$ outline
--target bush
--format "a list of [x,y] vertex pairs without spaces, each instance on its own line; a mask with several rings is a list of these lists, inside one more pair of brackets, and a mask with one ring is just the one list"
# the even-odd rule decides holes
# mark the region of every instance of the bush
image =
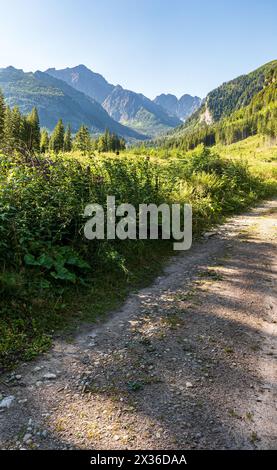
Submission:
[[[14,362],[18,356],[28,358],[48,347],[50,340],[50,332],[64,325],[64,311],[70,310],[72,315],[73,303],[69,308],[65,300],[67,292],[78,300],[82,293],[82,285],[89,286],[93,296],[94,311],[101,312],[114,305],[114,301],[122,298],[128,283],[147,278],[147,270],[151,270],[156,248],[160,259],[168,250],[168,243],[138,240],[114,241],[87,241],[83,235],[84,220],[82,214],[87,203],[98,203],[105,207],[107,195],[116,196],[116,203],[128,202],[137,207],[142,203],[191,203],[193,207],[193,232],[198,236],[205,228],[219,222],[224,215],[240,210],[259,198],[268,195],[268,185],[252,174],[243,162],[222,159],[214,152],[201,146],[188,154],[176,153],[173,159],[163,154],[161,159],[158,152],[151,157],[133,153],[116,157],[104,156],[78,159],[71,155],[55,157],[51,160],[41,157],[29,162],[17,156],[0,156],[0,258],[2,269],[0,273],[0,334],[0,358],[4,364]],[[80,316],[79,309],[76,305],[76,317]]]
[[[107,195],[115,195],[117,204],[127,202],[132,204],[137,208],[140,203],[151,203],[174,202],[189,203],[193,204],[195,231],[197,232],[207,224],[217,222],[219,214],[226,214],[244,207],[264,193],[264,185],[258,178],[251,175],[246,165],[237,161],[224,160],[210,150],[201,146],[187,156],[162,162],[156,158],[151,159],[143,157],[119,157],[115,159],[107,157],[90,159],[90,165],[82,164],[77,160],[58,157],[52,162],[42,158],[32,165],[1,155],[0,160],[1,177],[0,184],[1,232],[0,247],[0,260],[6,267],[19,268],[24,267],[42,272],[51,280],[76,282],[81,271],[87,272],[89,266],[97,262],[95,257],[100,256],[102,264],[106,253],[108,263],[117,258],[110,255],[116,251],[116,241],[105,242],[105,249],[99,250],[97,242],[87,244],[83,236],[83,211],[86,204],[95,202],[105,206]],[[117,266],[124,272],[123,263],[118,261]]]

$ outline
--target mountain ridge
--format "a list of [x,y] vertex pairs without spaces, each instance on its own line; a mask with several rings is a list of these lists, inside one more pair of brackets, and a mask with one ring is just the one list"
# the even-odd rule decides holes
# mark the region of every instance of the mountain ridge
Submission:
[[77,90],[82,92],[99,102],[101,105],[105,98],[113,91],[114,85],[110,84],[101,74],[94,72],[86,67],[83,63],[79,65],[74,67],[68,67],[64,69],[49,68],[44,72],[53,76],[58,79],[61,79]]
[[184,94],[179,99],[174,95],[169,93],[167,94],[161,93],[163,94],[158,95],[154,100],[155,103],[161,106],[171,115],[173,115],[184,121],[200,106],[201,102],[201,98],[197,96],[192,96],[188,94]]
[[181,121],[178,118],[170,116],[159,106],[142,94],[137,93],[124,89],[119,85],[117,85],[103,103],[103,106],[109,114],[114,119],[139,131],[144,133],[148,132],[153,135],[154,135],[160,131],[164,131],[170,128],[173,128],[179,125]]
[[9,106],[18,106],[23,114],[30,112],[33,107],[37,107],[42,126],[52,130],[59,118],[63,119],[65,125],[70,124],[74,133],[82,124],[86,125],[89,129],[91,133],[98,133],[103,132],[107,127],[110,131],[126,138],[144,140],[148,137],[141,134],[113,120],[97,101],[72,87],[62,80],[57,79],[48,74],[39,71],[33,72],[28,72],[9,66],[10,67],[0,69],[0,87]]
[[181,124],[181,119],[176,115],[170,115],[166,109],[140,93],[125,89],[119,85],[112,85],[101,75],[90,70],[84,64],[75,67],[62,69],[58,70],[54,68],[47,69],[46,73],[63,80],[75,88],[87,94],[97,100],[105,108],[112,118],[123,124],[147,135],[156,136],[157,134],[166,132]]

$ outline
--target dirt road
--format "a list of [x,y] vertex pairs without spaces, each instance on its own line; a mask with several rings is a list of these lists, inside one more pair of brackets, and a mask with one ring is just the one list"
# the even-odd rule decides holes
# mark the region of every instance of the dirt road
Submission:
[[21,365],[14,374],[2,377],[0,387],[2,398],[0,413],[0,448],[79,449],[248,449],[261,448],[272,449],[277,447],[277,322],[276,291],[277,201],[270,201],[243,215],[233,218],[214,233],[209,233],[189,251],[171,260],[161,277],[157,278],[153,285],[130,296],[120,310],[112,313],[104,323],[83,327],[72,344],[57,338],[53,348],[34,362]]

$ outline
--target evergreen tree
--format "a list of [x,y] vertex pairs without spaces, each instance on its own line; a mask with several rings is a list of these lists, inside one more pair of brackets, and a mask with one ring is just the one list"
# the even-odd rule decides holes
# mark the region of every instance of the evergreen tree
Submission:
[[48,151],[49,147],[49,137],[48,133],[46,129],[43,129],[41,133],[40,148],[41,153],[44,153]]
[[124,138],[121,138],[120,141],[120,149],[118,150],[125,150],[126,148],[126,142]]
[[57,153],[63,150],[64,142],[64,135],[65,131],[64,130],[64,126],[62,120],[60,119],[57,124],[51,136],[50,141],[50,149]]
[[3,140],[4,134],[4,129],[5,111],[5,103],[3,94],[2,93],[0,89],[0,146]]
[[123,138],[119,138],[116,134],[112,133],[112,135],[109,130],[106,130],[104,134],[99,137],[97,141],[97,150],[100,152],[119,152],[120,150],[124,150],[126,146],[125,140]]
[[64,139],[64,151],[66,152],[70,152],[72,149],[72,142],[71,129],[70,125],[68,125],[65,132]]
[[27,117],[26,119],[27,125],[27,146],[29,150],[34,151],[39,151],[40,147],[40,127],[38,113],[36,108],[34,107],[31,112]]
[[20,112],[18,106],[17,106],[13,108],[12,113],[12,126],[13,134],[15,139],[20,140],[22,135],[22,124],[23,120]]
[[103,152],[107,151],[107,144],[104,133],[103,135],[100,136],[97,141],[97,149],[99,152]]
[[76,134],[74,141],[74,149],[79,150],[83,153],[89,152],[91,149],[91,139],[89,131],[87,127],[83,125],[81,125],[81,126]]
[[19,146],[17,145],[22,143],[23,119],[21,115],[18,107],[11,109],[7,106],[5,110],[4,123],[4,144],[9,147],[13,149]]
[[12,117],[12,111],[10,107],[8,105],[5,110],[4,119],[4,139],[5,145],[8,145],[13,139]]

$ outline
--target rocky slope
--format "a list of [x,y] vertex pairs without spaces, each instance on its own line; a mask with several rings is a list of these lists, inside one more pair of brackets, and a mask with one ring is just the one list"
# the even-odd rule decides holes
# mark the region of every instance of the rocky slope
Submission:
[[184,94],[179,100],[175,95],[169,94],[161,94],[155,98],[154,102],[164,108],[170,115],[175,116],[184,121],[195,111],[200,107],[201,102],[201,98],[194,96],[194,97],[188,94]]

